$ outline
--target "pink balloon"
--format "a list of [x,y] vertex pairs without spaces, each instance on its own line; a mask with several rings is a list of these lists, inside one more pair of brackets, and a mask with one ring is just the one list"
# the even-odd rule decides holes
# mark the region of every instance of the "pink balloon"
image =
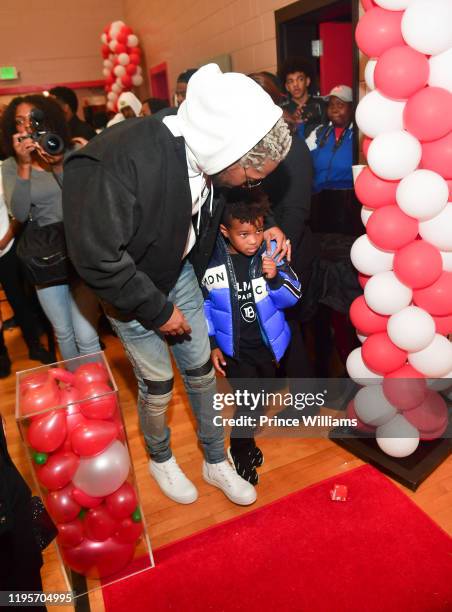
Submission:
[[[48,379],[48,375],[47,372],[43,373],[29,375],[21,379],[19,386],[20,390],[22,396],[30,390],[40,387],[46,383]],[[23,408],[22,411],[23,414]]]
[[118,523],[109,513],[106,507],[102,503],[102,505],[89,510],[84,519],[84,530],[87,537],[92,540],[103,541],[110,537],[118,529]]
[[30,415],[34,413],[42,412],[43,410],[55,407],[60,405],[60,391],[57,384],[52,378],[48,377],[44,384],[38,385],[31,387],[29,384],[27,390],[23,395],[20,402],[20,411],[22,415]]
[[360,172],[355,184],[355,192],[358,199],[363,205],[369,208],[380,208],[384,206],[397,205],[396,194],[399,181],[387,181],[378,177],[367,167]]
[[430,433],[435,432],[446,424],[448,420],[448,412],[445,400],[435,391],[431,390],[427,390],[424,400],[412,410],[410,410],[403,416],[422,433]]
[[404,45],[401,28],[401,24],[403,12],[399,11],[388,11],[378,6],[367,11],[361,18],[357,26],[355,33],[356,42],[361,51],[370,58],[378,57],[391,47]]
[[63,547],[74,547],[79,545],[83,539],[84,535],[83,530],[83,526],[80,520],[76,518],[76,520],[65,523],[61,523],[57,525],[58,531],[58,535],[57,539],[59,544]]
[[74,384],[78,387],[84,387],[92,383],[102,382],[103,383],[108,383],[109,379],[109,374],[104,364],[100,362],[89,362],[78,367],[74,374],[75,380]]
[[75,502],[71,495],[73,488],[73,484],[69,484],[65,487],[57,491],[50,492],[46,498],[46,506],[50,515],[56,523],[64,523],[72,521],[77,517],[81,509],[81,506]]
[[404,99],[408,98],[427,85],[430,70],[428,60],[425,55],[417,51],[406,45],[391,48],[385,51],[378,60],[375,70],[375,84],[378,90],[384,95],[390,98],[400,99]]
[[80,403],[80,409],[83,415],[91,419],[110,419],[115,413],[117,405],[116,400],[116,396],[112,389],[108,384],[101,382],[94,382],[90,384],[79,386],[81,397],[87,400]]
[[370,433],[375,431],[376,428],[365,424],[360,420],[356,413],[354,405],[354,400],[351,400],[347,406],[346,410],[346,414],[347,418],[352,419],[356,419],[357,423],[357,429]]
[[421,167],[436,172],[446,179],[452,179],[452,131],[448,135],[435,141],[423,143],[422,148],[422,152]]
[[29,443],[36,451],[48,453],[55,451],[65,440],[67,431],[66,422],[66,414],[61,410],[44,414],[33,419],[27,431],[27,438]]
[[62,548],[63,559],[67,565],[79,573],[91,578],[103,578],[119,571],[126,567],[133,557],[135,548],[133,544],[121,542],[114,538],[110,538],[102,542],[98,541],[93,541],[86,538],[77,546],[70,548]]
[[350,308],[350,318],[353,326],[366,336],[380,332],[386,331],[389,316],[380,315],[369,308],[365,300],[364,296],[360,296],[354,300]]
[[85,425],[81,425],[75,428],[71,435],[71,442],[73,450],[77,455],[84,457],[88,457],[96,455],[100,453],[107,448],[116,437],[118,432],[116,424],[110,421],[90,419]]
[[142,522],[135,522],[128,517],[123,519],[122,519],[115,533],[115,537],[118,541],[127,543],[131,543],[135,544],[138,539],[141,535],[143,531],[143,527]]
[[428,287],[414,291],[413,300],[416,305],[433,315],[444,316],[452,314],[452,272],[442,272],[438,280]]
[[80,489],[74,488],[71,495],[74,500],[81,506],[85,508],[94,508],[100,505],[104,498],[102,497],[94,497],[87,494]]
[[452,180],[448,179],[450,180],[447,180],[448,185],[449,189],[449,201],[452,201]]
[[452,314],[447,316],[433,316],[435,322],[436,330],[437,334],[447,335],[452,334]]
[[404,109],[404,122],[405,128],[419,140],[425,142],[435,141],[444,137],[452,130],[452,94],[447,90],[437,87],[427,87],[410,97]]
[[387,374],[403,366],[407,359],[407,352],[402,350],[393,344],[386,332],[381,332],[370,335],[365,341],[362,347],[362,357],[365,364],[368,368],[379,374]]
[[414,369],[410,364],[406,364],[398,369],[386,375],[385,378],[390,378],[409,379],[407,378],[422,379],[426,377],[419,372]]
[[422,403],[427,393],[427,385],[424,378],[417,379],[412,377],[404,378],[385,377],[383,383],[383,391],[386,398],[393,406],[403,411],[412,409]]
[[365,158],[367,159],[368,151],[373,139],[370,138],[366,136],[366,137],[363,138],[362,145],[362,151]]
[[44,465],[37,468],[36,471],[38,480],[49,490],[55,490],[63,488],[70,483],[77,469],[79,463],[79,459],[74,453],[66,451],[62,451],[52,454]]
[[106,505],[111,515],[112,516],[117,519],[122,519],[132,514],[138,505],[137,497],[134,488],[127,482],[126,482],[113,493],[106,497]]
[[366,11],[377,6],[373,0],[361,0],[361,4],[362,4],[364,10]]
[[374,211],[368,221],[366,228],[368,236],[372,243],[379,248],[384,250],[395,251],[415,240],[418,234],[419,226],[418,220],[408,216],[397,206],[385,206]]
[[364,289],[367,283],[371,277],[367,275],[360,273],[358,273],[358,281],[362,289]]
[[429,286],[433,283],[438,280],[442,272],[442,259],[438,249],[432,245],[423,240],[415,240],[397,252],[394,258],[394,272],[399,280],[406,285],[414,289],[421,289]]

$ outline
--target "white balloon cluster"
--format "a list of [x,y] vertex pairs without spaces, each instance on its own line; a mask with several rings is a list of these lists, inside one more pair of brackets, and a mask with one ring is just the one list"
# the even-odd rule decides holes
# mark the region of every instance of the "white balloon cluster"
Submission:
[[[368,232],[356,240],[351,252],[352,262],[359,272],[364,295],[353,303],[350,314],[363,345],[350,354],[347,365],[350,376],[364,386],[355,399],[354,410],[364,424],[376,428],[377,442],[386,453],[398,457],[407,456],[416,449],[420,439],[432,439],[445,433],[442,399],[433,388],[427,390],[426,378],[450,378],[452,374],[452,345],[448,338],[452,329],[452,0],[373,0],[375,5],[363,2],[366,11],[356,28],[356,40],[361,51],[370,57],[364,75],[369,92],[359,103],[356,114],[357,126],[371,142],[367,150],[367,166],[356,179],[355,192],[363,207],[362,218]],[[416,396],[417,404],[400,414],[403,393],[386,394],[385,385],[388,380],[419,379],[425,384],[425,393]],[[421,408],[431,413],[432,407],[441,413],[442,421],[427,429]],[[452,382],[445,379],[443,389],[450,388]]]
[[103,64],[103,74],[105,78],[105,89],[107,96],[107,108],[112,111],[117,111],[117,99],[122,92],[131,90],[133,86],[140,86],[143,82],[142,69],[140,65],[141,59],[141,51],[139,45],[139,40],[130,27],[126,26],[122,21],[115,21],[106,27],[101,35]]

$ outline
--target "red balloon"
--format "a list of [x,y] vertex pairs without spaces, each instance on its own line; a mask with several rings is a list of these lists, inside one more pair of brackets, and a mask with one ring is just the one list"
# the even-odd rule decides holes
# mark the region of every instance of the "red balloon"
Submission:
[[50,376],[57,381],[69,384],[74,384],[74,374],[66,369],[62,368],[55,367],[48,370],[49,377]]
[[367,167],[360,172],[355,184],[355,192],[358,199],[363,205],[369,208],[380,208],[384,206],[397,205],[396,194],[399,181],[387,181],[378,177]]
[[435,141],[431,142],[423,143],[422,148],[422,152],[421,167],[436,172],[446,179],[452,179],[452,131],[448,135]]
[[115,537],[118,541],[127,543],[131,543],[135,544],[138,539],[141,535],[143,531],[143,527],[142,522],[136,522],[132,521],[129,517],[122,519],[115,533]]
[[365,341],[362,346],[362,357],[365,364],[370,369],[379,374],[387,374],[403,366],[407,359],[407,352],[402,350],[393,344],[386,332],[381,332],[370,335]]
[[62,410],[50,412],[35,418],[31,422],[27,432],[27,438],[29,443],[36,451],[48,453],[56,450],[65,440],[67,431],[66,420],[66,416]]
[[361,51],[370,58],[374,58],[378,57],[391,47],[403,45],[404,43],[401,29],[402,11],[388,11],[379,7],[375,7],[370,9],[363,15],[358,23],[355,33],[356,42]]
[[71,437],[71,442],[73,450],[76,454],[84,457],[88,457],[96,455],[100,453],[110,445],[116,437],[118,432],[116,424],[110,421],[91,419],[84,425],[80,425],[73,430]]
[[117,522],[109,513],[105,506],[103,505],[89,510],[84,519],[84,530],[87,537],[92,540],[103,541],[110,537],[117,530],[118,526]]
[[366,11],[377,6],[373,0],[361,0],[361,4],[362,4],[364,10]]
[[350,308],[350,319],[355,328],[367,336],[380,332],[386,331],[389,318],[389,316],[380,315],[369,308],[365,300],[364,296],[360,296],[354,300]]
[[122,83],[125,88],[130,88],[132,85],[132,81],[131,77],[127,74],[126,74],[121,77],[121,81]]
[[416,240],[399,250],[395,255],[394,260],[394,272],[399,280],[406,285],[414,289],[420,289],[428,287],[438,280],[442,272],[442,259],[438,249],[432,245],[423,240]]
[[115,76],[114,75],[110,73],[110,74],[107,78],[106,76],[105,82],[108,88],[109,85],[108,91],[111,91],[111,86],[116,80]]
[[76,518],[76,520],[70,522],[58,524],[57,526],[58,530],[58,535],[57,539],[59,544],[63,547],[74,547],[79,545],[83,539],[84,535],[83,530],[83,526],[80,520]]
[[388,401],[394,406],[403,411],[412,409],[422,403],[427,393],[427,385],[424,378],[415,378],[411,377],[405,378],[385,377],[383,383],[383,392]]
[[360,420],[356,413],[354,405],[354,400],[351,400],[347,406],[346,411],[347,418],[352,419],[356,419],[357,423],[356,428],[362,431],[369,432],[375,432],[376,428],[365,424]]
[[452,180],[448,179],[450,180],[447,180],[448,185],[449,189],[449,201],[452,201]]
[[423,402],[418,405],[413,409],[404,414],[405,418],[422,433],[430,433],[435,432],[443,427],[448,421],[448,412],[445,400],[435,391],[431,390],[427,390]]
[[434,316],[433,318],[435,322],[436,330],[437,334],[447,335],[452,334],[452,314],[447,316]]
[[57,491],[53,491],[48,494],[46,498],[46,506],[50,515],[56,523],[64,523],[72,521],[77,517],[81,509],[80,505],[74,501],[71,494],[74,486],[70,484],[65,487]]
[[408,216],[397,206],[385,206],[374,211],[368,221],[366,228],[368,236],[372,243],[379,248],[384,250],[395,251],[407,245],[416,239],[418,234],[419,226],[418,220]]
[[443,316],[452,314],[452,272],[442,272],[438,280],[428,287],[414,291],[413,296],[413,300],[416,305],[433,315]]
[[112,516],[117,519],[122,519],[131,515],[138,505],[137,497],[134,489],[127,481],[123,485],[110,495],[106,497],[106,505],[111,515]]
[[123,25],[119,33],[124,35],[127,37],[134,32],[133,31],[129,26]]
[[134,52],[129,54],[129,59],[131,64],[139,65],[141,59],[140,55],[136,52],[134,50]]
[[104,364],[99,362],[90,362],[82,365],[78,367],[74,374],[75,378],[74,384],[78,387],[85,386],[90,384],[99,382],[108,383],[109,379],[109,374]]
[[111,388],[108,384],[99,382],[89,384],[86,386],[80,386],[81,397],[87,401],[80,402],[80,409],[83,415],[91,419],[110,419],[114,414],[117,406],[116,397]]
[[38,479],[47,489],[52,490],[61,489],[71,482],[79,464],[79,459],[74,453],[66,451],[60,451],[50,456],[45,464],[36,470]]
[[25,377],[20,380],[19,388],[22,396],[30,390],[38,388],[45,384],[48,380],[48,372],[42,373],[29,375]]
[[127,51],[127,46],[118,42],[118,43],[115,49],[115,53],[118,55],[122,53],[126,53]]
[[91,578],[103,578],[119,571],[126,567],[133,557],[135,548],[133,544],[121,542],[114,538],[110,538],[102,542],[98,541],[93,541],[86,538],[77,546],[70,548],[62,548],[63,559],[67,565],[79,573]]
[[76,404],[80,398],[80,394],[77,388],[69,385],[60,391],[60,398],[61,404],[70,407],[66,412],[67,415],[72,414],[76,412],[80,412],[79,408]]
[[127,34],[121,30],[120,31],[116,37],[117,42],[122,45],[125,45],[127,41],[128,34]]
[[370,138],[366,136],[363,138],[362,145],[362,150],[363,154],[365,157],[367,159],[369,147],[372,142],[373,139]]
[[421,141],[428,142],[437,140],[446,136],[452,129],[452,114],[450,111],[452,107],[452,94],[447,90],[437,87],[427,87],[410,97],[406,104],[404,111],[404,126],[408,131]]
[[94,497],[87,494],[80,489],[74,488],[72,492],[72,498],[80,505],[85,508],[94,508],[100,505],[103,501],[103,497]]
[[368,281],[371,277],[367,275],[360,273],[358,273],[358,281],[363,290],[364,289]]
[[428,59],[425,55],[417,51],[406,45],[391,48],[384,52],[378,60],[375,69],[375,83],[377,88],[381,93],[390,98],[401,99],[406,99],[408,98],[426,86],[430,71]]
[[131,76],[133,76],[137,71],[137,65],[135,64],[130,63],[125,67],[126,69],[126,73]]
[[385,378],[393,378],[406,379],[410,378],[421,379],[426,377],[419,372],[414,369],[410,364],[406,364],[398,369],[386,375]]
[[109,57],[110,51],[109,47],[107,44],[103,44],[101,48],[101,53],[103,58],[106,59]]
[[45,383],[27,389],[20,401],[20,411],[22,415],[32,415],[30,414],[41,412],[46,409],[60,405],[60,391],[57,384],[53,379],[48,377]]

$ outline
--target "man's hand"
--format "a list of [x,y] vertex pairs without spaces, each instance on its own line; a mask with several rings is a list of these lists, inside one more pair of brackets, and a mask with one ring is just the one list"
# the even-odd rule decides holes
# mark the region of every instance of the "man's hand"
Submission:
[[270,255],[271,251],[271,240],[276,240],[277,246],[272,256],[274,258],[276,257],[275,261],[278,263],[284,258],[289,262],[291,261],[291,247],[290,240],[286,239],[285,235],[279,227],[275,226],[268,229],[264,232],[264,236],[266,243],[267,250],[267,254]]
[[183,314],[178,307],[174,304],[174,309],[172,314],[169,320],[163,325],[159,327],[160,332],[166,335],[170,335],[174,336],[178,335],[191,334],[191,328],[188,323]]
[[225,367],[226,363],[222,352],[219,348],[216,348],[211,351],[211,359],[214,366],[215,370],[223,376],[227,376],[225,371],[221,366]]
[[276,277],[277,271],[277,267],[275,261],[271,258],[263,254],[262,259],[262,268],[265,279],[272,279]]

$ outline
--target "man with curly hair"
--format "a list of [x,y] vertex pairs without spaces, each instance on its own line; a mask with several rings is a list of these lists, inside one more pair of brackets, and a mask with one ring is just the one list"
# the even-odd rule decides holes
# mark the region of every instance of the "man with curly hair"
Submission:
[[[64,209],[69,253],[78,272],[97,293],[134,367],[139,389],[138,406],[141,426],[150,455],[150,473],[167,496],[176,502],[189,504],[197,499],[198,491],[178,466],[170,447],[170,431],[166,422],[166,412],[172,396],[173,376],[169,348],[181,373],[198,426],[198,436],[204,451],[203,477],[235,503],[247,506],[256,500],[255,488],[237,474],[225,458],[223,429],[214,426],[212,396],[215,391],[215,372],[210,359],[210,349],[199,282],[203,276],[213,250],[224,204],[220,188],[237,186],[252,187],[275,169],[290,150],[291,136],[280,109],[256,83],[242,74],[221,72],[217,65],[210,64],[199,69],[189,80],[186,99],[175,114],[161,120],[151,117],[129,120],[104,132],[73,156],[65,166]],[[269,247],[272,239],[277,239],[279,257],[285,256],[287,249],[285,237],[268,216],[265,239]]]

